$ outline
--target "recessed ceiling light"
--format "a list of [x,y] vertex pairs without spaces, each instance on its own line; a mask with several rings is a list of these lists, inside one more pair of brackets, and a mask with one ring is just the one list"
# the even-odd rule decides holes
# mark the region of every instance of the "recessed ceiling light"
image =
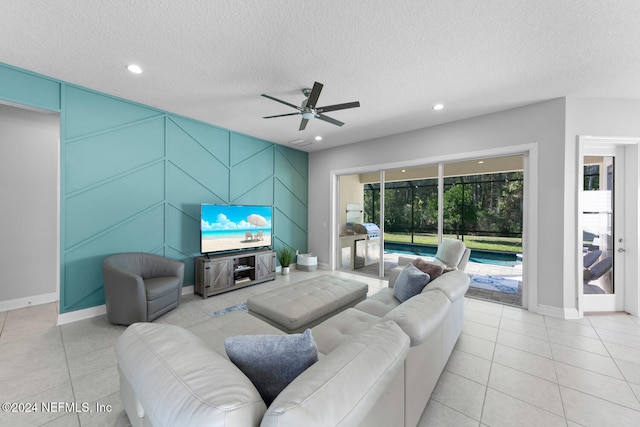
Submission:
[[481,160],[482,161],[478,161],[478,164],[482,164],[485,162]]
[[440,103],[439,104],[435,104],[433,107],[434,110],[438,111],[443,109],[444,107],[444,105]]
[[127,70],[128,70],[132,73],[137,74],[141,74],[143,71],[141,67],[139,65],[135,64],[130,64],[126,66]]
[[314,139],[317,141],[321,141],[323,139],[321,135],[320,137],[319,134],[317,137],[316,135]]
[[404,173],[407,171],[404,169],[402,169],[401,172]]

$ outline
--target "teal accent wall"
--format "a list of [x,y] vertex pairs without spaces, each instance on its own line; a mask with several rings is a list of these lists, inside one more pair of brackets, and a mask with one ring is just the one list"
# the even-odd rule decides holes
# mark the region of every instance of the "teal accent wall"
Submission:
[[199,223],[201,203],[270,205],[274,207],[274,246],[287,245],[303,252],[307,251],[308,167],[307,153],[70,84],[0,63],[0,99],[61,113],[60,171],[61,245],[61,282],[60,311],[64,313],[105,304],[100,261],[110,253],[137,251],[154,253],[185,262],[185,285],[192,285],[194,280],[193,257],[199,255]]

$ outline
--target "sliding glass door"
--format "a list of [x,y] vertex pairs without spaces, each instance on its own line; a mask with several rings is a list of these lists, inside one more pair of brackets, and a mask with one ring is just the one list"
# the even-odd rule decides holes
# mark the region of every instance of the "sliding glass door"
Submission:
[[363,174],[344,175],[339,177],[339,217],[338,237],[339,247],[337,255],[339,269],[378,276],[380,272],[382,229],[380,217],[382,201],[379,190],[373,197],[369,189],[374,187],[379,188],[380,182],[380,173],[371,175]]
[[[477,296],[490,298],[516,305],[522,305],[522,247],[524,192],[524,155],[508,156],[390,169],[340,177],[339,268],[373,275],[383,278],[396,263],[399,256],[405,254],[415,254],[429,258],[435,256],[439,243],[446,237],[461,239],[472,251],[472,259],[466,270],[483,282]],[[379,237],[366,232],[359,224],[373,225],[373,230],[379,229]],[[512,294],[508,296],[492,295],[492,292]],[[378,253],[377,259],[370,255]]]

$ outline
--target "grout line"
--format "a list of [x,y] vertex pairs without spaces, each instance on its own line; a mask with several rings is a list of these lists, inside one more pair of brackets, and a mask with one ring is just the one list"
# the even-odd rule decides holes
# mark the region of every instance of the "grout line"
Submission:
[[[631,385],[623,371],[620,367],[617,360],[611,353],[605,342],[602,338],[596,327],[592,323],[590,317],[588,319],[598,338],[604,347],[607,352],[608,356],[613,362],[616,367],[627,385],[640,405],[640,397],[633,387]],[[618,331],[613,331],[616,332]],[[614,344],[616,343],[611,343]]]
[[567,412],[565,407],[565,403],[562,392],[561,387],[558,376],[556,366],[556,361],[554,357],[553,348],[551,345],[552,344],[549,338],[549,328],[547,320],[547,316],[543,316],[545,330],[549,341],[549,346],[550,350],[554,376],[556,385],[558,392],[565,422],[568,425],[569,420],[567,416]]
[[[67,370],[67,374],[69,379],[73,402],[77,402],[76,394],[73,380],[70,373],[69,362],[69,355],[68,357],[63,331],[61,325],[56,325],[60,330],[60,334],[65,360]],[[78,422],[78,426],[81,426],[81,422],[80,420],[79,413],[75,413]]]

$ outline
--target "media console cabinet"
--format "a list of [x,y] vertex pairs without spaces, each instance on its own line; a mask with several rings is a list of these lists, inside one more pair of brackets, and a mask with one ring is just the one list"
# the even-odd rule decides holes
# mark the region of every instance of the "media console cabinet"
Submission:
[[258,250],[256,251],[195,257],[195,277],[194,292],[205,299],[213,295],[275,279],[276,261],[276,252],[269,250]]

